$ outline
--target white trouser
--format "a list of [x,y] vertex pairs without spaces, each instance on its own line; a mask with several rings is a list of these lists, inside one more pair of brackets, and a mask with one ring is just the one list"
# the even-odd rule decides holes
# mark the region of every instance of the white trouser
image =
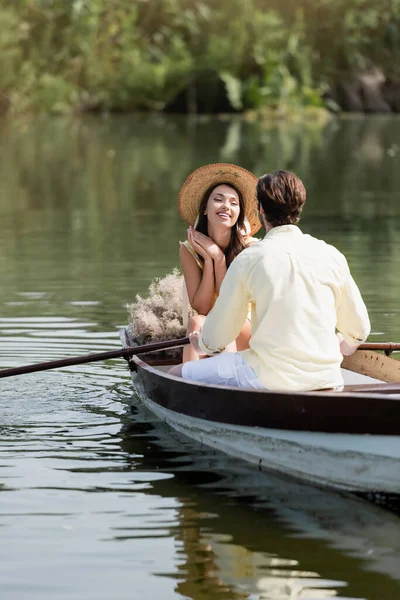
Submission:
[[187,380],[198,381],[203,383],[221,385],[233,387],[260,389],[266,389],[258,379],[252,367],[245,361],[240,353],[236,352],[234,353],[226,352],[216,356],[195,361],[191,361],[184,364],[182,370],[182,377]]

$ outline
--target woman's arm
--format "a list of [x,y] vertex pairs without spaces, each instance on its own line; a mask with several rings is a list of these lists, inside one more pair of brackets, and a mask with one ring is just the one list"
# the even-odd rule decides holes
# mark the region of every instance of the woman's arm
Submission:
[[206,316],[213,306],[215,293],[215,286],[214,263],[210,256],[204,256],[204,266],[203,270],[198,266],[194,258],[185,246],[181,245],[179,253],[180,262],[186,285],[190,304],[197,313]]

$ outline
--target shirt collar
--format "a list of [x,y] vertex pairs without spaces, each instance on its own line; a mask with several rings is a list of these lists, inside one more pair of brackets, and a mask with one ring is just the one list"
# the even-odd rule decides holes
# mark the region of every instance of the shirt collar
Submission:
[[269,239],[276,236],[281,235],[285,235],[296,236],[303,235],[302,231],[296,225],[288,224],[283,225],[274,227],[265,235],[264,239]]

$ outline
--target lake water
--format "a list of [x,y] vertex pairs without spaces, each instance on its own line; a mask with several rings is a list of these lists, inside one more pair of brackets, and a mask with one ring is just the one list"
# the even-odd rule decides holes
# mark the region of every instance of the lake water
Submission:
[[[398,600],[400,596],[400,518],[397,513],[344,495],[328,493],[263,474],[193,444],[161,427],[157,420],[132,403],[132,384],[123,359],[0,380],[0,596],[2,600],[45,600],[218,599],[319,600],[336,596],[353,600]],[[400,200],[400,119],[389,117],[339,119],[322,126],[314,123],[280,123],[272,126],[237,121],[143,116],[81,119],[41,118],[0,125],[0,368],[119,348],[118,327],[127,323],[126,304],[147,290],[150,280],[171,270],[177,264],[178,240],[184,238],[186,229],[176,210],[177,193],[183,180],[197,165],[220,161],[238,163],[259,175],[278,168],[293,170],[303,178],[309,192],[301,228],[334,244],[345,253],[372,316],[371,341],[400,341]]]

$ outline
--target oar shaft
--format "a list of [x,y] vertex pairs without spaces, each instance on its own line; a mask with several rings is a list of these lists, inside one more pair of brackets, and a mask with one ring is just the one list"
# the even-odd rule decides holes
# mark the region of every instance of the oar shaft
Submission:
[[386,353],[390,353],[394,351],[400,351],[400,343],[389,342],[385,343],[384,342],[380,343],[371,343],[367,342],[362,344],[357,348],[360,350],[374,350],[385,351]]
[[[189,338],[185,337],[180,339],[137,346],[123,348],[118,350],[62,359],[7,369],[0,369],[0,378],[48,370],[99,361],[123,357],[127,360],[134,355],[147,353],[183,346],[189,343]],[[394,351],[400,351],[400,343],[395,343],[390,342],[386,343],[365,343],[360,345],[358,349],[363,350],[377,350],[384,351],[388,354]]]
[[112,351],[105,353],[87,355],[80,357],[74,357],[67,359],[63,359],[34,364],[13,368],[0,370],[0,378],[9,376],[25,374],[58,368],[81,364],[122,357],[123,357],[126,349],[121,349],[117,351]]
[[189,343],[188,337],[170,341],[160,342],[138,346],[122,348],[118,350],[80,356],[34,364],[13,368],[0,370],[0,378],[8,377],[18,375],[76,365],[123,357],[127,360],[133,355],[142,354],[185,345]]

